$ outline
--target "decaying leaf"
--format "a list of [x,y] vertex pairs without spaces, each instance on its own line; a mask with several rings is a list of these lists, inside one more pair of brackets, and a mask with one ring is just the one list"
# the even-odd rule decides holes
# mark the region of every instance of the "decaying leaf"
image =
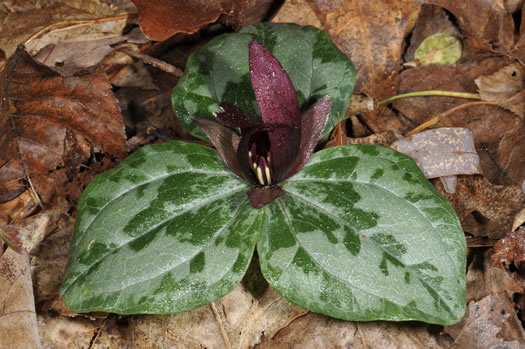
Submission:
[[0,260],[0,346],[3,348],[41,348],[34,303],[31,278],[29,255],[17,253],[9,248]]
[[312,6],[308,0],[297,0],[293,1],[285,1],[284,3],[280,8],[276,15],[272,18],[272,22],[281,23],[295,23],[301,25],[310,25],[322,29],[322,26],[313,9]]
[[427,324],[376,322],[363,323],[351,322],[344,322],[314,313],[310,313],[306,315],[296,319],[288,326],[280,331],[273,337],[267,336],[258,348],[264,349],[285,348],[395,348],[412,349],[427,348],[442,349],[449,348],[452,343],[448,336],[434,336],[430,332]]
[[458,176],[457,191],[453,194],[448,193],[438,186],[441,192],[453,205],[461,221],[464,231],[477,237],[487,237],[493,239],[500,239],[510,232],[512,221],[512,217],[525,206],[525,195],[521,190],[521,186],[507,186],[495,185],[491,183],[485,178],[479,175],[471,176]]
[[7,58],[13,54],[20,43],[25,43],[30,53],[34,54],[47,45],[69,42],[79,42],[120,36],[126,23],[131,20],[129,13],[134,11],[132,4],[127,1],[115,1],[109,6],[93,1],[82,1],[74,3],[70,1],[55,1],[48,3],[42,3],[39,7],[31,6],[29,2],[17,2],[22,6],[13,8],[5,17],[0,25],[0,47],[5,51]]
[[[413,158],[421,169],[427,178],[451,176],[466,174],[480,174],[479,157],[475,151],[473,134],[470,130],[463,128],[440,128],[425,131],[397,141],[392,144],[392,148]],[[448,192],[455,192],[455,183],[452,187],[445,187]]]
[[400,70],[400,65],[403,52],[403,42],[406,33],[412,29],[420,9],[419,1],[409,0],[387,2],[380,0],[371,1],[367,0],[352,1],[338,0],[319,0],[314,2],[316,12],[324,30],[331,36],[334,41],[351,60],[356,67],[357,76],[355,92],[368,94],[378,99],[390,97],[394,74]]
[[461,42],[456,37],[442,33],[437,33],[426,38],[421,44],[415,52],[414,58],[422,65],[433,64],[454,64],[461,58]]
[[437,33],[441,33],[460,38],[461,36],[458,30],[450,19],[450,17],[443,8],[431,5],[423,5],[415,26],[410,36],[410,43],[406,50],[404,57],[405,62],[413,61],[415,52],[417,49],[426,38]]
[[502,107],[511,111],[522,118],[525,116],[525,69],[520,63],[513,63],[488,76],[482,76],[476,79],[475,82],[479,89],[480,96],[483,100],[496,102]]
[[467,276],[467,302],[469,303],[466,316],[457,324],[445,327],[445,332],[451,335],[459,347],[478,348],[486,348],[495,345],[503,345],[508,344],[507,348],[518,348],[517,343],[522,343],[525,339],[525,334],[515,310],[513,300],[515,295],[523,293],[525,283],[506,270],[493,266],[489,250],[484,253],[479,253],[474,255],[472,262],[469,266]]
[[10,199],[17,196],[27,188],[30,180],[37,192],[44,202],[63,189],[64,182],[70,181],[79,168],[91,158],[94,152],[106,153],[118,159],[123,157],[126,153],[125,135],[118,104],[105,74],[101,69],[59,72],[35,62],[21,46],[9,61],[0,76],[1,101],[0,108],[0,129],[4,131],[0,140],[0,147],[3,151],[0,155],[0,191],[3,197]]
[[495,265],[500,265],[504,262],[506,265],[513,263],[517,265],[520,263],[525,261],[525,228],[522,227],[515,231],[498,241],[494,247],[494,253],[492,256],[492,260]]
[[512,12],[508,10],[503,1],[481,0],[469,2],[467,7],[465,2],[453,0],[427,0],[426,3],[437,5],[444,8],[450,12],[456,17],[462,31],[474,40],[480,41],[493,48],[509,49],[514,43],[514,22],[512,16]]
[[466,315],[459,324],[447,328],[447,332],[455,338],[455,344],[462,348],[481,349],[498,347],[502,348],[515,349],[522,348],[521,341],[515,340],[509,341],[499,337],[500,327],[509,317],[509,309],[502,306],[500,297],[496,296],[488,296],[477,302],[473,302],[469,303]]
[[[480,164],[484,175],[491,182],[497,184],[521,184],[525,177],[525,124],[524,120],[510,112],[496,105],[476,104],[458,110],[442,119],[435,127],[462,127],[470,129],[473,133],[477,152],[480,157]],[[505,66],[505,60],[500,58],[487,58],[462,64],[450,65],[429,65],[405,70],[400,75],[399,93],[429,90],[443,90],[474,93],[478,90],[473,81],[481,75],[489,75]],[[424,97],[400,99],[393,102],[393,106],[416,125],[420,125],[432,118],[453,108],[469,102],[464,99],[448,97],[433,97]]]
[[132,0],[139,12],[139,23],[142,30],[149,39],[159,41],[165,40],[175,34],[180,33],[190,34],[194,33],[206,25],[214,22],[222,15],[232,17],[237,26],[242,26],[245,22],[245,17],[250,17],[250,21],[257,21],[263,19],[269,7],[268,2],[243,0],[239,1],[225,0],[180,0],[176,1],[168,0]]

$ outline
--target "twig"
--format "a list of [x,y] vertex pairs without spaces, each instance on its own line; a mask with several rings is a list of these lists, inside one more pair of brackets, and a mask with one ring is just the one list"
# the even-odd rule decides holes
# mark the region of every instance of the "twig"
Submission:
[[476,94],[461,92],[457,92],[437,90],[429,90],[425,91],[420,91],[407,93],[398,95],[379,101],[378,104],[379,105],[385,104],[398,99],[410,97],[427,96],[444,96],[461,98],[474,99],[481,99],[480,94]]
[[127,47],[122,47],[117,49],[119,51],[129,55],[142,61],[147,64],[149,64],[168,73],[172,74],[180,78],[183,74],[182,70],[170,64],[158,59],[142,53],[135,51]]
[[231,343],[228,336],[226,331],[223,325],[222,320],[216,308],[215,303],[216,302],[210,302],[210,307],[215,317],[218,324],[219,330],[223,339],[224,342],[227,349],[231,349],[232,348]]
[[438,115],[418,126],[406,134],[405,137],[408,137],[420,132],[425,129],[435,124],[441,120],[441,119],[446,117],[462,109],[473,106],[480,105],[497,105],[497,103],[488,101],[481,101],[477,102],[471,102],[459,105]]
[[356,324],[359,334],[362,344],[364,349],[368,349],[368,348],[364,334],[358,322],[356,322]]

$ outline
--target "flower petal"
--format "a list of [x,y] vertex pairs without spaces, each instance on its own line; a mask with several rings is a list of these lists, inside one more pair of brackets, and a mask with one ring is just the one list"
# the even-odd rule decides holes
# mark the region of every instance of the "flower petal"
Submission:
[[194,117],[193,120],[203,131],[208,137],[215,147],[220,156],[228,168],[239,177],[243,178],[239,163],[237,156],[237,147],[239,146],[240,138],[233,130],[214,121],[204,118]]
[[270,142],[270,165],[273,171],[273,176],[272,183],[279,183],[289,171],[289,170],[294,163],[297,156],[300,151],[299,148],[301,141],[301,130],[297,127],[276,127],[267,129],[268,135]]
[[216,117],[218,122],[225,126],[232,127],[237,127],[242,129],[253,128],[260,128],[264,126],[263,120],[259,117],[255,115],[250,114],[232,104],[226,102],[219,105],[224,111],[216,113]]
[[249,46],[249,60],[250,76],[258,107],[265,124],[284,124],[289,126],[300,127],[301,119],[297,96],[293,85],[288,75],[273,54],[256,41],[252,41]]
[[276,186],[268,186],[266,187],[253,187],[248,193],[248,197],[253,208],[258,209],[270,203],[274,200],[280,197],[285,194],[285,191],[280,188]]
[[284,179],[291,177],[298,172],[305,166],[312,154],[320,138],[325,127],[330,113],[331,103],[331,96],[325,96],[308,109],[302,116],[301,137],[301,142],[295,162],[286,175]]

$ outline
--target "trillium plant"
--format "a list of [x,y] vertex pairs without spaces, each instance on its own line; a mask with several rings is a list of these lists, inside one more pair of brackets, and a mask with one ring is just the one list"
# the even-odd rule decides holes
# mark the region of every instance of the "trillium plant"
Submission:
[[[277,185],[282,181],[292,176],[302,169],[310,157],[325,127],[330,110],[331,100],[330,95],[322,98],[301,115],[297,96],[290,78],[272,53],[256,41],[249,43],[249,65],[251,82],[261,117],[246,112],[229,103],[221,103],[222,111],[216,114],[217,121],[200,118],[192,119],[207,135],[230,170],[253,185],[248,194],[252,207],[258,209],[286,193]],[[230,127],[241,128],[240,138]]]
[[444,325],[458,322],[465,310],[466,245],[462,229],[451,205],[437,192],[410,158],[386,147],[366,145],[340,146],[314,152],[320,138],[332,130],[338,114],[343,114],[348,106],[355,79],[353,65],[321,30],[289,24],[255,24],[243,28],[239,33],[223,35],[213,40],[189,58],[185,74],[173,91],[173,106],[177,115],[191,134],[212,143],[215,149],[201,145],[176,141],[143,147],[113,169],[97,177],[86,189],[78,205],[78,213],[67,270],[61,293],[67,305],[77,312],[102,311],[125,314],[144,313],[162,314],[183,312],[207,304],[229,293],[243,278],[256,250],[262,275],[274,289],[291,302],[312,311],[347,320],[415,320]]

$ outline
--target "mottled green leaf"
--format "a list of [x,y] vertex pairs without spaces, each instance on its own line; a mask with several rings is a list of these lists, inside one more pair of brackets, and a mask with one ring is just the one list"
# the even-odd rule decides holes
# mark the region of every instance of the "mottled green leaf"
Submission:
[[421,65],[434,64],[455,64],[460,59],[462,51],[462,46],[460,41],[456,37],[441,33],[437,33],[426,38],[415,51],[414,57]]
[[67,272],[61,292],[67,305],[75,311],[104,311],[120,313],[172,313],[185,311],[210,302],[226,294],[240,282],[250,262],[260,229],[262,212],[253,211],[245,194],[249,187],[225,167],[215,150],[181,141],[143,147],[115,168],[97,177],[86,189],[79,203],[75,234],[71,247]]
[[302,171],[282,185],[287,194],[264,207],[265,215],[257,248],[264,276],[279,293],[292,302],[307,309],[341,319],[362,321],[379,320],[416,320],[439,324],[453,324],[465,314],[465,294],[466,242],[459,221],[451,205],[441,197],[410,158],[388,148],[365,145],[330,148],[314,154]]
[[228,102],[253,114],[259,114],[250,80],[248,65],[248,45],[251,40],[256,40],[272,52],[279,61],[290,77],[297,93],[301,110],[304,111],[327,94],[332,97],[331,113],[324,134],[329,132],[345,114],[349,104],[355,81],[355,72],[352,64],[323,31],[309,26],[303,27],[293,24],[271,23],[258,23],[244,27],[239,33],[222,35],[214,39],[188,59],[185,73],[173,91],[172,100],[174,111],[191,134],[205,140],[205,134],[192,122],[191,117],[202,117],[213,118],[213,113],[219,111],[219,103]]

